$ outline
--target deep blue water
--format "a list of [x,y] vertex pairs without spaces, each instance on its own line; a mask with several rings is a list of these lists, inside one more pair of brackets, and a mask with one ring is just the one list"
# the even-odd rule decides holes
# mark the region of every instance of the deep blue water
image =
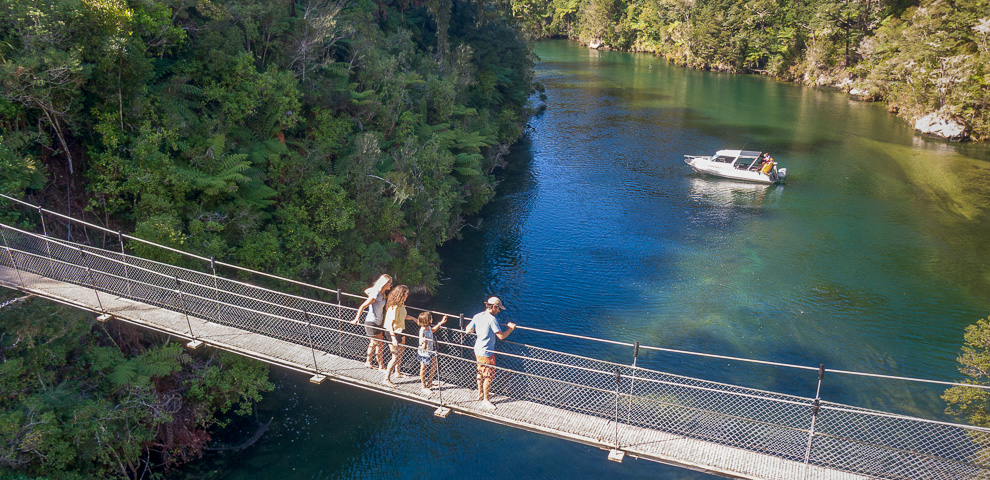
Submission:
[[[844,94],[779,83],[764,78],[693,71],[672,67],[653,56],[591,51],[563,40],[539,43],[537,77],[546,87],[548,109],[531,122],[528,137],[512,148],[496,200],[482,211],[480,228],[465,227],[462,239],[442,248],[444,284],[426,307],[474,315],[487,295],[499,295],[509,307],[502,319],[526,326],[656,346],[811,366],[957,381],[956,359],[965,327],[990,313],[990,223],[990,154],[985,146],[952,144],[919,137],[880,105],[850,101]],[[216,454],[174,476],[202,478],[625,478],[677,479],[714,477],[642,460],[608,463],[604,451],[458,416],[436,420],[429,409],[337,384],[310,385],[302,374],[274,372],[280,388],[259,405],[259,420],[274,418],[270,431],[249,450]],[[814,397],[816,373],[659,353],[641,353],[639,365],[707,379]],[[822,399],[945,420],[939,387],[829,374],[823,384]],[[708,154],[721,147],[770,151],[790,173],[785,185],[765,187],[698,176],[682,163],[683,154]],[[630,363],[631,351],[519,330],[510,339]],[[246,422],[220,436],[234,443],[253,426]]]

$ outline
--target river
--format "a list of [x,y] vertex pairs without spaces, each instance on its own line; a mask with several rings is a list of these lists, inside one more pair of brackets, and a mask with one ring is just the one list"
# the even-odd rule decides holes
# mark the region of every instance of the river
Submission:
[[[650,55],[592,51],[566,40],[537,43],[537,79],[546,86],[547,110],[531,121],[528,136],[511,150],[496,199],[482,211],[480,228],[465,227],[462,239],[442,248],[444,283],[427,307],[474,315],[489,294],[499,295],[509,308],[500,317],[526,326],[656,346],[810,366],[952,381],[960,378],[955,365],[965,327],[990,313],[990,147],[921,138],[881,105],[853,101],[842,93],[780,83],[765,78],[686,70]],[[428,408],[335,384],[311,385],[303,375],[273,369],[277,389],[258,406],[257,420],[274,422],[261,440],[246,450],[215,453],[169,477],[226,479],[507,478],[536,479],[687,479],[716,477],[642,460],[608,461],[604,451],[459,416],[437,419]],[[639,365],[708,379],[814,398],[816,373],[667,354],[643,354]],[[821,390],[825,400],[945,420],[939,386],[829,374]],[[769,151],[789,173],[786,184],[766,187],[698,176],[681,161],[684,154],[709,154],[722,147]],[[631,363],[631,352],[606,349],[520,330],[509,339]],[[253,433],[254,419],[219,434],[218,440],[234,444]]]

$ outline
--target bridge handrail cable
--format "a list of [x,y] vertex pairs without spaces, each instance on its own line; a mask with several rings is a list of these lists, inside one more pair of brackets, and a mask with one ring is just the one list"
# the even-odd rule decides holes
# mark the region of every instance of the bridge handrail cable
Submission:
[[[236,284],[248,288],[303,301],[316,303],[353,310],[357,308],[338,304],[287,293],[225,277],[218,277],[229,283]],[[156,275],[164,275],[160,272],[148,269],[133,263],[122,262],[98,252],[106,251],[95,247],[89,247],[97,250],[88,252],[87,254],[109,261],[115,262]],[[8,226],[6,227],[22,234],[34,237],[44,241],[51,241],[65,246],[74,248],[76,244],[72,242],[52,237],[46,237],[42,235]],[[151,262],[196,275],[213,276],[206,273],[141,257],[126,254],[126,257],[145,262]],[[251,297],[239,293],[221,289],[207,284],[197,283],[201,287],[228,294],[286,308],[291,308],[255,297]],[[125,280],[138,282],[136,280],[128,279],[117,277]],[[334,294],[335,290],[323,289]],[[23,252],[30,255],[39,256],[28,252]],[[192,256],[201,260],[203,257]],[[55,260],[67,264],[71,264],[63,261]],[[281,279],[281,277],[273,276],[273,278]],[[114,255],[122,255],[115,252]],[[210,259],[205,259],[208,263]],[[152,245],[158,244],[148,243]]]
[[[196,283],[201,288],[270,305],[303,315],[345,322],[348,320],[273,302],[227,290],[223,290],[208,284]],[[300,320],[217,300],[186,292],[186,296],[204,301],[251,312],[302,326],[308,324]],[[277,291],[234,280],[224,278],[225,281],[294,299],[319,303],[332,307],[348,309],[354,311],[356,308],[326,302]],[[566,367],[603,375],[614,375],[611,371],[600,370],[504,352],[498,352],[502,356]],[[160,277],[171,278],[159,272],[103,255],[97,251],[88,251],[88,255],[124,265]],[[527,345],[528,348],[541,350],[584,360],[597,362],[616,367],[630,367],[627,365],[543,348],[537,346]],[[72,244],[57,238],[47,237],[8,226],[8,228],[24,235],[33,237],[43,241],[51,241],[69,248]],[[687,386],[689,388],[712,392],[726,393],[743,397],[766,400],[768,397],[697,386]],[[102,275],[152,288],[163,288],[159,286],[103,271]],[[207,274],[152,260],[127,255],[127,257],[158,264],[200,275]],[[637,381],[641,381],[660,384],[686,386],[682,384],[641,377],[636,377]],[[54,259],[27,252],[22,253],[38,258],[45,258],[66,265],[76,265],[59,259]],[[641,346],[641,348],[678,353],[693,353],[656,347]],[[322,325],[312,325],[316,328],[341,333],[350,333]],[[438,344],[444,344],[453,347],[463,347],[463,345],[436,340]],[[734,357],[706,354],[697,354],[722,359],[733,359]],[[776,398],[775,401],[804,405],[805,402],[789,401]],[[604,342],[628,346],[634,345],[623,342],[605,340]],[[562,334],[566,336],[594,340],[594,338],[570,334]],[[774,362],[754,361],[771,365],[788,366]],[[777,392],[760,391],[764,394],[783,395]],[[791,397],[811,401],[805,397],[786,395]],[[887,378],[902,379],[904,377],[898,377],[875,375]],[[687,379],[691,377],[667,374]],[[534,329],[549,333],[555,333],[547,330]],[[384,332],[384,328],[371,326]],[[724,387],[737,387],[725,383]],[[631,367],[635,369],[642,369],[639,367]],[[938,382],[953,385],[948,382]]]
[[[684,388],[731,395],[747,398],[765,400],[802,405],[807,405],[812,399],[803,397],[763,391],[726,384],[719,385],[732,388],[743,388],[777,396],[784,396],[804,400],[804,402],[763,396],[733,391],[653,379],[646,377],[636,377],[636,381],[666,385],[674,385]],[[188,298],[249,312],[301,326],[310,326],[307,322],[277,314],[258,310],[201,296],[187,291],[183,294]],[[200,283],[194,285],[205,289],[217,290],[225,294],[261,302],[303,315],[344,322],[348,320],[259,299],[234,292],[216,289],[212,285]],[[497,352],[500,356],[572,369],[607,376],[614,376],[614,371],[596,369],[504,352]],[[595,362],[614,367],[631,368],[637,371],[650,371],[643,368],[552,350],[530,345],[524,345],[528,348],[552,353],[591,362]],[[161,272],[149,269],[90,251],[88,255],[119,264],[163,278],[173,279]],[[151,288],[164,288],[157,285],[130,278],[120,276],[106,271],[99,271],[100,275]],[[51,241],[66,247],[71,246],[68,242],[39,235],[7,226],[10,230],[44,241]],[[607,393],[611,390],[554,379],[525,372],[515,372],[521,374],[561,382],[569,385],[595,389]],[[21,251],[23,254],[69,266],[76,266],[76,264],[55,258],[45,257],[34,253]],[[318,329],[349,335],[353,333],[323,325],[310,325]],[[464,348],[463,344],[436,340],[436,344],[457,348]],[[127,257],[156,263],[178,269],[182,268],[151,260],[129,256]],[[690,377],[671,374],[665,374],[689,380]],[[290,297],[294,295],[262,289]],[[333,307],[339,307],[335,304],[320,302]],[[372,327],[383,331],[381,327]],[[193,273],[200,273],[185,269]],[[235,282],[244,285],[252,285]]]
[[[809,405],[812,400],[808,398],[758,390],[726,384],[718,384],[722,389],[654,379],[637,375],[634,380],[645,383],[672,386],[713,393],[724,394],[744,398],[805,406]],[[348,335],[361,336],[324,325],[315,325],[293,318],[201,296],[187,291],[184,295],[189,299],[194,299],[257,314],[268,318],[275,319],[300,326],[306,326]],[[604,370],[503,352],[497,352],[500,356],[575,370],[610,377],[614,375],[614,371]],[[346,322],[346,319],[308,311],[285,305],[265,301],[233,292],[221,290],[224,294],[261,302],[303,315]],[[529,345],[525,347],[590,362],[594,362],[616,368],[631,368],[635,371],[649,372],[649,370],[618,363],[606,361]],[[91,256],[130,267],[166,279],[174,278],[157,271],[142,267],[94,252],[89,252]],[[572,386],[595,390],[604,393],[611,393],[612,390],[524,372],[513,372],[517,374],[552,381]],[[124,277],[105,271],[99,271],[101,275],[151,288],[164,288],[159,285],[152,284],[131,278]],[[8,226],[9,230],[44,241],[57,243],[67,248],[72,246],[65,241],[42,236]],[[45,259],[69,266],[77,266],[72,263],[22,251],[21,253],[40,259]],[[456,348],[465,348],[464,344],[459,344],[437,340],[436,344]],[[178,269],[182,268],[151,260],[128,256],[127,257]],[[730,390],[734,388],[740,388],[773,396],[760,395]],[[211,284],[195,283],[198,287],[210,290],[215,289]],[[696,380],[689,377],[670,374],[665,374],[684,379]],[[694,409],[698,411],[715,413],[704,409]],[[321,302],[329,306],[337,307],[337,305]],[[273,292],[288,297],[293,295]],[[781,397],[789,397],[798,400],[789,400]]]

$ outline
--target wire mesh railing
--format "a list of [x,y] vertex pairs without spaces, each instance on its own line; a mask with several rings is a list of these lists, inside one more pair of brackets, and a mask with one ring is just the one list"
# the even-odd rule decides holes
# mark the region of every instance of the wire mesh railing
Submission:
[[[693,442],[763,455],[814,468],[871,478],[951,479],[990,478],[985,452],[990,443],[990,430],[893,414],[682,376],[606,361],[504,340],[499,345],[492,394],[506,399],[581,416],[582,422],[565,422],[550,414],[533,415],[512,419],[545,431],[592,439],[601,446],[656,459],[680,458],[667,442],[649,441],[652,434],[672,435]],[[179,314],[176,332],[191,339],[200,338],[193,320],[222,326],[303,347],[310,357],[287,359],[314,373],[339,375],[325,370],[318,357],[328,355],[363,363],[369,342],[362,325],[352,324],[360,296],[322,288],[334,302],[285,293],[216,274],[217,261],[169,249],[201,263],[198,271],[127,254],[122,246],[128,237],[118,233],[119,251],[62,240],[1,224],[2,250],[0,265],[14,271],[11,282],[27,291],[35,291],[25,278],[31,275],[86,288],[93,295],[84,300],[95,312],[112,313],[115,299],[125,299]],[[475,384],[474,336],[455,328],[437,331],[438,363],[437,379],[445,385],[471,390]],[[718,472],[762,478],[795,478],[754,468],[708,464],[700,463]],[[419,369],[415,353],[405,354],[400,368],[407,372]],[[437,397],[423,398],[424,403],[452,405],[440,388]],[[267,351],[263,354],[276,359],[285,352]]]

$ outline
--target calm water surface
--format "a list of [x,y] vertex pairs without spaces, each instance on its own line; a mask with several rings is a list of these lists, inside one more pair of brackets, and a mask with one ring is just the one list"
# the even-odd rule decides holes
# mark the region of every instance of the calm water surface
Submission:
[[[509,307],[503,318],[522,325],[643,344],[805,365],[943,380],[957,380],[956,361],[964,328],[990,312],[990,151],[985,146],[957,145],[921,138],[879,106],[851,101],[843,94],[772,82],[764,78],[691,71],[669,66],[653,56],[590,51],[571,42],[538,43],[537,77],[546,87],[548,111],[532,121],[528,137],[513,149],[497,199],[485,209],[480,229],[464,228],[464,239],[443,248],[445,283],[428,307],[474,315],[487,295],[499,294]],[[462,478],[587,479],[614,478],[687,479],[715,477],[645,461],[608,462],[604,451],[457,416],[436,420],[428,409],[340,385],[311,386],[304,375],[275,371],[279,388],[259,406],[257,420],[275,419],[266,435],[248,450],[213,454],[174,478]],[[644,352],[639,365],[703,378],[813,397],[816,373]],[[858,379],[829,374],[823,386],[823,399],[944,420],[940,389],[907,382]],[[785,185],[763,187],[698,176],[681,161],[684,154],[708,154],[721,147],[770,151],[790,173]],[[517,330],[510,339],[631,363],[631,352]],[[220,440],[235,444],[252,433],[253,419],[223,433]]]

